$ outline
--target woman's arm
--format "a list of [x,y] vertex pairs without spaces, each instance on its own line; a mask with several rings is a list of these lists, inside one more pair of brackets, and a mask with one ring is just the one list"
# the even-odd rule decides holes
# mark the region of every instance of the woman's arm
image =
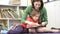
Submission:
[[47,12],[45,7],[43,7],[43,16],[42,14],[43,19],[42,26],[46,26],[48,23],[47,16]]
[[24,12],[23,17],[22,15],[21,22],[24,23],[25,23],[27,15],[31,12],[32,6],[28,6]]

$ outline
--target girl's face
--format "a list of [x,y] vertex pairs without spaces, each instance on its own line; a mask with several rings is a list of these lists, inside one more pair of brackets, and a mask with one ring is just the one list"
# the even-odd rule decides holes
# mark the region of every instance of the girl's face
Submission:
[[32,17],[34,21],[37,21],[38,20],[40,15],[36,15]]
[[34,1],[34,6],[36,10],[39,10],[39,7],[41,7],[41,2],[39,1],[35,2]]

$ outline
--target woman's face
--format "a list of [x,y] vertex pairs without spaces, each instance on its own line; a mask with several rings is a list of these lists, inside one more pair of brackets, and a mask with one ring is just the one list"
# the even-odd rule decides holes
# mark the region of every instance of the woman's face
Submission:
[[34,6],[36,10],[39,10],[39,7],[41,7],[41,2],[39,1],[35,2],[34,1]]

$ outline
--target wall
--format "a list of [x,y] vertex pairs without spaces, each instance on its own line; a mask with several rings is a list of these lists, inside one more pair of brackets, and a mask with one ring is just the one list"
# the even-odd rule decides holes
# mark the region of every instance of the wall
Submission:
[[28,0],[21,0],[21,6],[27,6],[28,4]]
[[60,1],[53,1],[55,2],[50,2],[45,4],[46,10],[47,8],[48,19],[48,23],[47,28],[56,27],[56,28],[60,28]]
[[10,0],[7,0],[3,1],[5,0],[0,0],[0,6],[1,4],[4,5],[8,5]]
[[[12,0],[0,0],[0,5],[9,5],[9,2]],[[28,0],[21,0],[21,6],[27,6],[28,4]]]

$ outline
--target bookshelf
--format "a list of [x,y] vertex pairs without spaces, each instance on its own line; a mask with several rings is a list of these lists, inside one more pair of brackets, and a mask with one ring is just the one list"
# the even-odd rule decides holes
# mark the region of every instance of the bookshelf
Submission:
[[24,9],[28,6],[24,6],[14,5],[0,5],[0,24],[2,24],[3,22],[4,26],[7,26],[7,29],[10,28],[11,25],[15,23],[20,23],[21,21],[22,11],[24,11]]

